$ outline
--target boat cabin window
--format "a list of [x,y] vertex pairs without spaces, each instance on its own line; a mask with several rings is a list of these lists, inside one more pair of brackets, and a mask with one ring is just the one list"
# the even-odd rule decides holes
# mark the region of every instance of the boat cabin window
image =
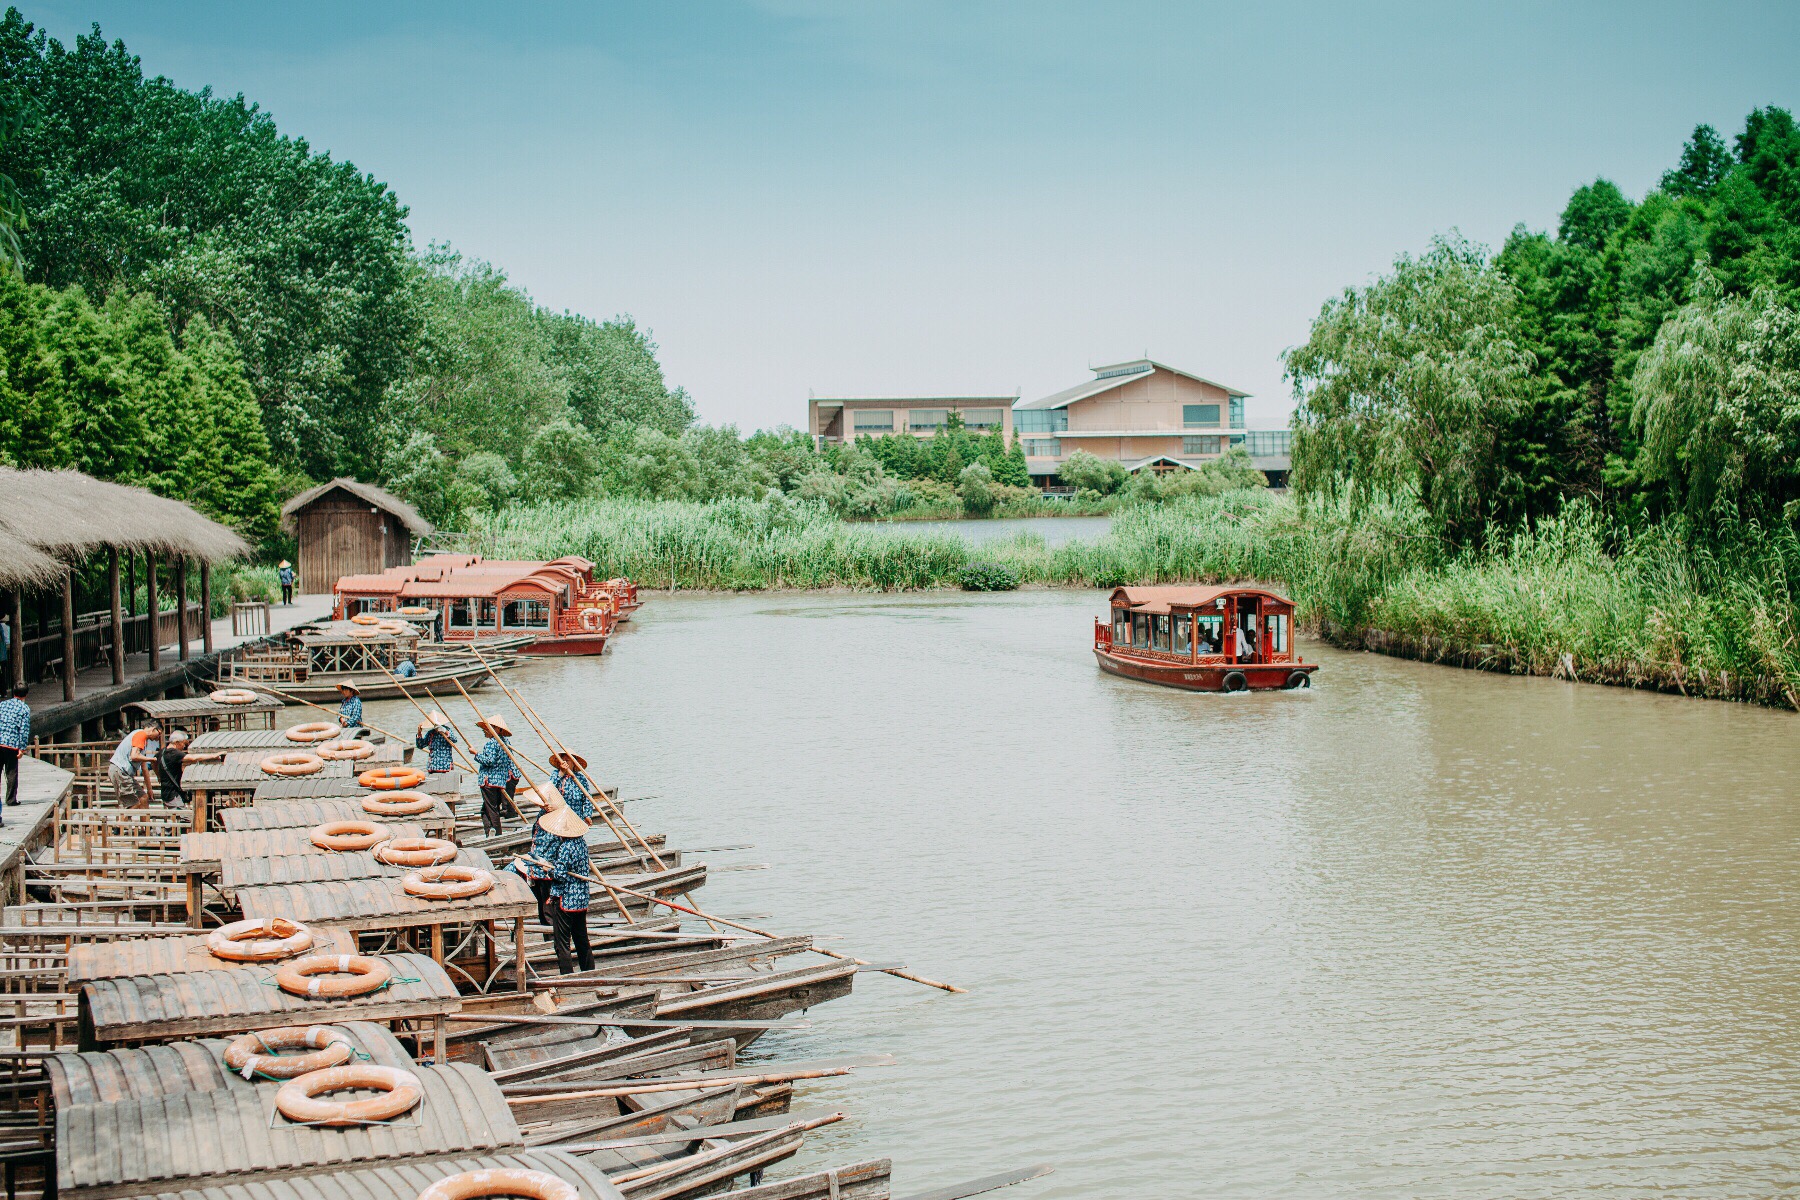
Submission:
[[346,617],[357,615],[364,613],[382,611],[383,607],[380,601],[372,598],[360,597],[351,600],[346,606]]
[[1174,653],[1185,655],[1189,654],[1192,646],[1191,635],[1192,615],[1185,612],[1173,615],[1173,638],[1172,649]]
[[1159,614],[1153,616],[1151,648],[1160,651],[1169,651],[1171,647],[1171,616],[1167,614]]
[[450,629],[471,629],[475,627],[474,610],[474,599],[457,598],[449,601],[447,623]]
[[1289,648],[1289,629],[1290,615],[1279,613],[1268,616],[1272,652],[1278,654],[1288,653]]
[[1241,661],[1257,661],[1260,653],[1259,636],[1257,617],[1254,613],[1245,613],[1238,616],[1236,628],[1236,657]]
[[1149,648],[1149,617],[1145,614],[1137,613],[1132,615],[1133,627],[1132,646],[1139,648]]
[[548,629],[550,624],[550,606],[547,601],[528,599],[515,599],[507,602],[504,611],[504,627],[510,629]]
[[1130,615],[1125,609],[1115,608],[1113,612],[1113,644],[1118,645],[1128,645],[1130,641]]
[[1223,618],[1219,614],[1196,614],[1195,618],[1198,634],[1198,651],[1201,655],[1222,653],[1220,640]]

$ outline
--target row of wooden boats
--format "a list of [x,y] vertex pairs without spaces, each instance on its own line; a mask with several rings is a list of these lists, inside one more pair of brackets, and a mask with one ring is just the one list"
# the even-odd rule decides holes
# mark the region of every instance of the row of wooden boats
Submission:
[[[101,762],[66,756],[76,776],[0,918],[0,1025],[13,1043],[0,1057],[0,1164],[9,1197],[180,1197],[184,1200],[457,1200],[480,1195],[544,1200],[678,1200],[726,1191],[738,1200],[881,1200],[889,1195],[890,1161],[876,1158],[767,1180],[763,1172],[798,1153],[808,1133],[843,1119],[841,1111],[796,1106],[796,1084],[891,1062],[882,1055],[781,1063],[743,1056],[767,1030],[804,1028],[804,1011],[850,993],[859,969],[878,969],[817,946],[810,936],[778,936],[704,911],[695,900],[712,865],[628,821],[616,790],[595,795],[601,816],[587,840],[597,899],[588,924],[594,969],[563,975],[528,884],[503,865],[530,843],[523,823],[484,835],[461,772],[432,775],[402,815],[349,769],[284,780],[258,768],[300,714],[259,701],[192,742],[188,807],[109,808],[99,803]],[[487,882],[476,894],[421,896],[414,882],[443,866]],[[204,697],[160,702],[165,717],[199,723],[220,703]],[[391,737],[353,765],[408,762],[413,748]],[[425,870],[394,861],[395,847],[432,844],[442,851]],[[1038,1168],[929,1194],[947,1200],[1033,1176]],[[353,849],[327,848],[344,828],[372,822],[377,840]]]

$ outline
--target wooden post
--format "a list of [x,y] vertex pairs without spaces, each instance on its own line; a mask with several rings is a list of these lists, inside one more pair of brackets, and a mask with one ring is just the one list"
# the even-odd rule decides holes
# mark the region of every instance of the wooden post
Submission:
[[527,978],[526,921],[524,917],[517,917],[514,926],[516,986],[519,993],[525,993],[529,991]]
[[24,649],[23,644],[24,632],[22,591],[15,589],[11,593],[11,598],[9,618],[12,636],[12,650],[9,663],[10,683],[16,685],[25,683]]
[[157,583],[156,558],[154,552],[145,552],[146,566],[147,628],[148,669],[153,672],[161,668],[160,642],[160,613]]
[[177,643],[179,660],[184,662],[189,659],[189,617],[188,606],[187,561],[185,557],[176,557],[173,562],[177,583]]
[[120,556],[117,546],[109,547],[109,564],[108,573],[110,597],[110,625],[112,681],[115,686],[124,684],[125,678],[125,653],[121,589]]
[[62,640],[63,663],[62,676],[64,701],[75,700],[75,683],[76,677],[75,660],[74,601],[74,568],[65,568],[62,581]]
[[212,596],[210,566],[209,561],[201,560],[200,569],[201,604],[202,608],[201,623],[203,642],[203,652],[209,655],[214,652],[213,622],[211,613],[212,605]]

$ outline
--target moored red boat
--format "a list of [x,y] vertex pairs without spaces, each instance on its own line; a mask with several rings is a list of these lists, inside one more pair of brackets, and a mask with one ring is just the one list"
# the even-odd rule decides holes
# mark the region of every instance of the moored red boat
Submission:
[[1116,587],[1111,596],[1111,621],[1095,620],[1094,651],[1100,669],[1116,675],[1194,691],[1276,690],[1308,687],[1317,665],[1302,661],[1293,645],[1293,602],[1277,593],[1254,585],[1197,586]]

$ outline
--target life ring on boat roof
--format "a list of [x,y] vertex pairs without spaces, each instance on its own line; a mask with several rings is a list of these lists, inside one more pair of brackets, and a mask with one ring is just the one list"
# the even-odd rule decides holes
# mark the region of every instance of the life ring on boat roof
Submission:
[[363,771],[357,778],[358,784],[365,788],[380,790],[395,790],[415,788],[426,781],[426,773],[417,767],[407,766],[386,766]]
[[422,792],[408,791],[394,791],[386,793],[366,796],[361,803],[362,810],[375,816],[407,816],[416,815],[429,811],[435,803],[432,797]]
[[335,739],[319,743],[314,746],[314,752],[324,759],[334,761],[344,760],[357,761],[373,757],[375,748],[372,742],[359,739]]
[[392,980],[392,970],[385,961],[369,956],[354,954],[338,955],[311,955],[289,961],[277,969],[275,980],[280,989],[292,995],[311,998],[344,999],[377,991]]
[[1304,671],[1294,670],[1288,677],[1284,685],[1286,689],[1291,690],[1310,687],[1310,674]]
[[389,827],[378,822],[354,820],[339,820],[320,824],[311,830],[310,842],[318,848],[337,852],[367,850],[391,837]]
[[384,631],[376,626],[355,626],[345,631],[348,637],[360,639],[370,639],[382,636]]
[[385,620],[378,623],[375,627],[379,632],[395,636],[402,636],[413,635],[415,631],[411,625],[403,621],[391,620]]
[[372,855],[379,861],[392,865],[410,867],[430,867],[450,862],[457,856],[458,849],[455,843],[439,838],[422,837],[418,838],[394,838],[376,847]]
[[[247,1080],[258,1074],[266,1078],[287,1080],[311,1072],[339,1066],[349,1061],[355,1054],[354,1044],[342,1030],[331,1026],[315,1025],[284,1027],[246,1034],[232,1041],[225,1050],[224,1061],[229,1068],[241,1074]],[[285,1054],[278,1052],[303,1049],[311,1053]]]
[[[344,1126],[388,1121],[414,1109],[423,1098],[423,1088],[417,1076],[398,1068],[365,1063],[313,1071],[288,1081],[278,1091],[274,1105],[287,1119],[309,1125]],[[351,1089],[376,1090],[379,1095],[351,1100],[329,1100],[320,1098],[326,1093]]]
[[209,699],[218,704],[239,705],[256,703],[260,698],[259,694],[247,688],[228,687],[215,690],[209,694]]
[[527,1200],[580,1200],[580,1193],[574,1185],[559,1177],[546,1172],[520,1168],[492,1168],[458,1173],[436,1181],[419,1194],[417,1200],[484,1200],[491,1197],[521,1197]]
[[361,626],[373,626],[378,624],[382,619],[370,613],[359,613],[350,617],[349,621],[353,624]]
[[341,737],[344,731],[342,727],[332,722],[317,721],[298,724],[288,729],[285,734],[288,740],[302,744],[333,740]]
[[304,924],[277,917],[236,921],[217,928],[209,934],[206,943],[207,950],[216,958],[232,962],[268,962],[291,957],[312,948],[315,939],[313,934]]
[[288,751],[269,755],[260,761],[260,768],[265,774],[288,777],[296,777],[317,774],[324,767],[324,759],[317,754],[305,751]]
[[1234,669],[1225,674],[1222,681],[1222,689],[1227,692],[1235,692],[1247,690],[1248,686],[1247,676],[1243,671]]
[[485,893],[495,887],[494,875],[485,869],[458,865],[432,866],[408,873],[402,880],[403,889],[407,894],[426,899],[456,900],[469,898]]
[[395,610],[404,616],[430,616],[435,612],[431,607],[420,605],[408,605]]

